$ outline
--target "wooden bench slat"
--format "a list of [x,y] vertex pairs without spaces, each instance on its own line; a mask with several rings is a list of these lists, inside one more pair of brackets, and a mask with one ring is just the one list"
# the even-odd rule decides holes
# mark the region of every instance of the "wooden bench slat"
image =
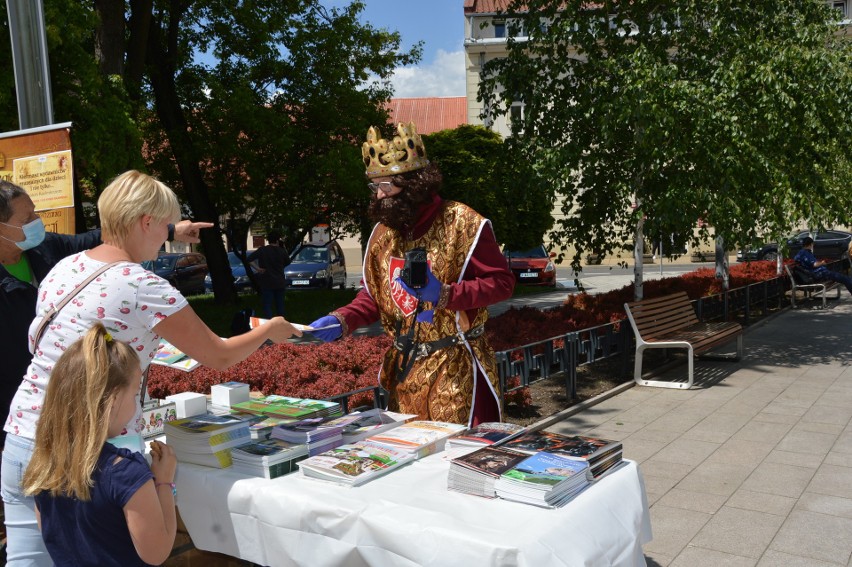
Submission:
[[[656,386],[683,387],[682,383],[669,383],[641,380],[641,358],[645,348],[677,348],[661,343],[679,342],[691,345],[694,356],[736,339],[738,343],[738,356],[742,356],[742,326],[735,322],[700,322],[685,291],[666,296],[625,303],[629,318],[637,337],[637,351],[634,378],[637,383]],[[685,387],[690,387],[692,383],[692,358],[689,362],[689,380]]]

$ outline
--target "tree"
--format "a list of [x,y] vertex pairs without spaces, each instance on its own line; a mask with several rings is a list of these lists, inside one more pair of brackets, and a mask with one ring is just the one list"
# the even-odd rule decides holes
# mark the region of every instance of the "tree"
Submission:
[[[509,9],[527,29],[529,41],[510,40],[508,57],[489,63],[479,94],[492,113],[506,112],[513,100],[525,103],[523,120],[513,121],[513,128],[522,138],[523,153],[566,199],[553,239],[576,247],[572,265],[577,270],[584,250],[610,254],[619,251],[637,235],[641,245],[642,223],[651,235],[676,233],[696,244],[715,235],[729,242],[749,243],[759,235],[779,236],[801,221],[822,227],[848,221],[848,190],[852,176],[848,152],[852,131],[848,115],[852,94],[852,51],[848,42],[837,35],[836,16],[819,0],[755,0],[744,4],[715,0],[682,2],[653,0],[615,1],[512,0]],[[694,237],[692,230],[699,218],[706,223]]]
[[439,166],[444,177],[442,192],[443,198],[461,201],[491,220],[498,241],[513,250],[527,249],[542,243],[545,232],[553,226],[553,187],[539,177],[526,160],[519,158],[520,154],[515,150],[515,139],[511,138],[504,141],[499,134],[481,126],[462,125],[456,128],[440,131],[424,137],[429,158]]
[[[422,48],[400,51],[400,34],[359,22],[364,1],[354,0],[346,7],[327,9],[321,0],[254,0],[242,3],[231,0],[95,0],[91,3],[68,0],[44,0],[57,121],[74,121],[73,138],[75,161],[93,189],[101,190],[110,177],[130,167],[145,167],[176,190],[194,219],[216,222],[216,228],[202,233],[202,246],[211,269],[217,301],[235,301],[219,222],[235,218],[233,240],[244,239],[249,225],[286,227],[289,234],[304,234],[320,217],[348,230],[357,228],[366,205],[359,143],[370,124],[387,122],[384,104],[391,96],[389,77],[395,67],[417,62]],[[0,88],[0,105],[15,104]]]

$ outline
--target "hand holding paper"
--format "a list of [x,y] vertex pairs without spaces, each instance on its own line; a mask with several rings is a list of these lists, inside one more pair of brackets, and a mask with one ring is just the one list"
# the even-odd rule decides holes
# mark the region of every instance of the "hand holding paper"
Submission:
[[339,320],[334,315],[327,315],[316,320],[309,325],[305,330],[317,338],[325,342],[330,342],[339,338],[342,334],[342,327]]

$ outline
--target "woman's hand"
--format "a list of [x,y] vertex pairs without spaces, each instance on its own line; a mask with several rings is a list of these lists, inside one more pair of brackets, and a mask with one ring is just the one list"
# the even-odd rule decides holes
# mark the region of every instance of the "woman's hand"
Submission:
[[282,317],[278,316],[272,319],[262,327],[266,329],[268,325],[268,338],[275,343],[282,342],[294,336],[300,337],[302,336],[302,332],[296,328]]
[[186,243],[200,243],[200,230],[213,227],[213,223],[205,222],[193,222],[189,220],[183,220],[174,225],[174,240]]

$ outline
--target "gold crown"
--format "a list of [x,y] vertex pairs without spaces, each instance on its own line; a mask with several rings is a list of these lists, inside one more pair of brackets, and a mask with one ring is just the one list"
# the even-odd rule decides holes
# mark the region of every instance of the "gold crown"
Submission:
[[362,146],[362,154],[368,178],[373,178],[397,175],[422,168],[429,164],[421,137],[417,132],[413,121],[406,124],[400,123],[396,126],[398,134],[389,141],[380,137],[378,130],[374,127],[370,127],[367,134],[367,140]]

